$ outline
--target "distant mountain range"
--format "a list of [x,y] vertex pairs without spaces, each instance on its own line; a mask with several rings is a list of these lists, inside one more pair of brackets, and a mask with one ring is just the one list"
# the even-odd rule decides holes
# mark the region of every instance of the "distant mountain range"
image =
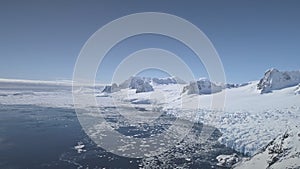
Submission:
[[[103,92],[109,93],[118,91],[125,88],[136,89],[136,93],[146,92],[153,91],[153,86],[156,85],[181,84],[187,84],[183,89],[182,93],[193,94],[211,94],[215,93],[220,92],[224,89],[236,88],[244,86],[251,83],[235,84],[221,84],[216,82],[212,82],[208,79],[204,78],[200,78],[200,79],[196,81],[192,81],[188,83],[184,81],[177,77],[157,78],[143,77],[133,76],[119,85],[115,84],[106,87]],[[261,93],[268,93],[276,90],[299,85],[295,90],[295,94],[300,94],[300,71],[280,71],[273,68],[266,71],[264,75],[260,80],[257,85],[257,90]]]

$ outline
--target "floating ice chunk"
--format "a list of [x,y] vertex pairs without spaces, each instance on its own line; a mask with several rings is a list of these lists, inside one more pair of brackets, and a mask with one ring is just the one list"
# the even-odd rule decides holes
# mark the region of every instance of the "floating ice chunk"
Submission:
[[78,153],[85,152],[86,152],[86,150],[82,149],[86,146],[84,145],[80,142],[78,142],[78,145],[74,146],[75,150],[77,150]]

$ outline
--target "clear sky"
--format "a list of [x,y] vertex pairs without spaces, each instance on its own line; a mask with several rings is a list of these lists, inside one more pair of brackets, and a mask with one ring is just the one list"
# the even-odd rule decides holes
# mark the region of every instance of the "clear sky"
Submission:
[[[109,22],[122,16],[139,12],[161,12],[173,14],[190,21],[201,29],[213,43],[224,65],[227,81],[239,83],[259,79],[266,69],[273,67],[283,70],[300,70],[300,1],[294,0],[283,1],[279,0],[267,1],[242,1],[218,1],[214,0],[204,1],[193,0],[195,1],[153,0],[149,1],[135,0],[78,1],[74,0],[50,0],[23,1],[7,0],[0,0],[0,78],[52,80],[63,79],[72,79],[73,70],[76,59],[83,45],[94,32]],[[137,50],[150,47],[159,47],[177,53],[192,69],[198,78],[206,75],[203,66],[195,60],[196,58],[191,51],[178,42],[171,39],[153,35],[131,37],[117,45],[108,55],[99,71],[99,78],[105,82],[109,80],[115,67],[127,55]]]

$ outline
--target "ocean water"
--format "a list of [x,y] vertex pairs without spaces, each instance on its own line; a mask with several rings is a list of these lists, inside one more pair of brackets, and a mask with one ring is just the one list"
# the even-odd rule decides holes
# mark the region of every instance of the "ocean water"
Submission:
[[[122,157],[106,151],[97,145],[86,135],[81,126],[73,109],[63,108],[42,107],[31,105],[0,105],[0,169],[31,169],[56,168],[60,169],[77,168],[173,168],[177,167],[188,168],[226,168],[217,165],[216,157],[221,154],[232,154],[237,152],[220,144],[217,140],[222,134],[216,129],[209,139],[204,143],[195,142],[204,125],[200,123],[195,124],[193,128],[184,140],[166,152],[157,156],[140,159]],[[119,125],[118,132],[129,135],[139,134],[144,137],[149,137],[146,131],[141,132],[138,127],[131,127],[122,122],[122,117],[118,116],[109,116],[106,120],[112,123],[116,123]],[[148,126],[149,130],[155,130],[161,133],[164,128],[169,126],[166,124],[158,124],[155,126]],[[79,152],[74,147],[77,145],[85,145],[83,152]],[[173,118],[166,115],[169,120]],[[189,139],[193,137],[193,140]]]

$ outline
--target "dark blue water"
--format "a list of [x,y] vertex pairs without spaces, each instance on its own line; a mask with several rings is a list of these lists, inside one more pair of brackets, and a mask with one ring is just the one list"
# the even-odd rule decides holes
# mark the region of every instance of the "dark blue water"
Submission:
[[[175,147],[164,153],[158,156],[142,159],[137,159],[121,157],[108,152],[94,144],[84,132],[81,127],[77,119],[74,109],[53,108],[28,105],[0,105],[0,169],[23,169],[60,168],[64,169],[73,168],[150,168],[172,168],[176,167],[191,168],[225,168],[216,165],[216,156],[223,154],[230,154],[235,153],[235,151],[220,144],[217,140],[222,134],[216,129],[211,137],[204,143],[200,143],[188,141],[190,137],[197,137],[203,126],[201,123],[195,124],[189,136]],[[123,124],[118,128],[119,132],[127,135],[139,133],[143,135],[143,137],[147,137],[147,133],[141,133],[138,128],[127,127],[125,123],[121,123],[119,117],[115,115],[115,118],[110,117],[106,118],[112,122]],[[84,152],[78,153],[74,147],[79,143],[85,145]],[[140,126],[144,128],[146,127],[150,129],[148,130],[167,127],[163,124],[160,126]],[[183,157],[189,157],[188,159]]]

